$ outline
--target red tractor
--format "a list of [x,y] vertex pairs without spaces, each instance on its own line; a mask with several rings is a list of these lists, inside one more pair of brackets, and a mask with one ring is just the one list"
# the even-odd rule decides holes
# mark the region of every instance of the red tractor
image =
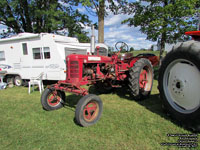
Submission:
[[109,90],[116,87],[121,87],[122,84],[127,84],[129,88],[131,96],[135,99],[143,99],[147,97],[150,93],[152,88],[153,80],[153,69],[152,64],[157,64],[157,62],[151,62],[150,60],[151,56],[143,58],[144,57],[133,57],[133,53],[127,53],[119,55],[122,49],[128,51],[128,47],[126,43],[122,42],[119,42],[115,45],[118,52],[114,54],[110,57],[100,55],[101,51],[97,46],[96,55],[88,55],[72,54],[66,57],[66,80],[59,82],[46,88],[41,97],[41,101],[42,105],[45,110],[53,110],[58,109],[64,106],[65,100],[65,92],[68,92],[83,96],[79,101],[76,108],[75,114],[75,118],[78,124],[82,126],[88,126],[92,125],[98,121],[102,113],[102,108],[103,108],[101,99],[97,95],[89,94],[87,90],[80,86],[87,85],[94,85],[102,89]]

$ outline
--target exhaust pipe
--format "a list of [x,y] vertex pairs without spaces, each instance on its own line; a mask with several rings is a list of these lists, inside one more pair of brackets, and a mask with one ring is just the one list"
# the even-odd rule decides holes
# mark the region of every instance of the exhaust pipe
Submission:
[[95,50],[95,34],[94,25],[92,25],[91,30],[92,30],[91,39],[91,44],[90,49],[91,47],[90,51],[92,55],[94,54]]

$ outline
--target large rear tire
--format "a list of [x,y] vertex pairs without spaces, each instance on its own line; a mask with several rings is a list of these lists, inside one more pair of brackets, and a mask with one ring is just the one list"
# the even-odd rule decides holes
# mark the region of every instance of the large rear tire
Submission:
[[199,93],[200,87],[200,41],[190,41],[184,42],[180,45],[175,46],[172,51],[168,53],[162,62],[159,72],[159,84],[158,89],[159,87],[160,94],[165,110],[174,118],[180,121],[187,121],[194,119],[200,115],[200,91]]
[[152,89],[153,81],[153,68],[151,63],[148,59],[142,58],[137,61],[136,61],[134,65],[129,71],[128,81],[130,82],[128,84],[131,94],[135,100],[139,100],[147,98],[150,94]]
[[46,88],[42,94],[41,99],[41,103],[43,108],[48,111],[53,110],[59,109],[63,107],[65,102],[65,93],[61,91],[56,91],[58,93],[54,93],[55,91],[51,89],[50,88]]

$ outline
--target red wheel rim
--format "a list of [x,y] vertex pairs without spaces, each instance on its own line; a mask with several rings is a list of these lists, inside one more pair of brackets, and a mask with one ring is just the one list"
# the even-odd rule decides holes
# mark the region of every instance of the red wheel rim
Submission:
[[148,81],[147,76],[148,76],[148,72],[144,69],[143,69],[140,74],[139,82],[140,86],[141,89],[145,89]]
[[60,96],[56,95],[52,95],[54,94],[53,93],[49,94],[49,95],[47,100],[49,105],[53,107],[57,106],[61,101],[61,100]]
[[87,103],[84,108],[83,111],[83,116],[86,121],[90,122],[94,120],[96,120],[94,119],[98,116],[99,110],[99,106],[97,102],[93,101],[88,103]]
[[153,81],[153,69],[152,71],[151,67],[147,66],[145,66],[141,71],[139,79],[139,85],[141,90],[144,91],[151,91],[151,89]]

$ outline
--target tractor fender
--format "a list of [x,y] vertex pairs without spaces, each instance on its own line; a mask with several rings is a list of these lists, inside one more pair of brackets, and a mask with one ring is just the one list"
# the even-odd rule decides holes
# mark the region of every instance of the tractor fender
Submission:
[[136,61],[137,61],[142,58],[133,58],[130,62],[130,68],[132,68]]

